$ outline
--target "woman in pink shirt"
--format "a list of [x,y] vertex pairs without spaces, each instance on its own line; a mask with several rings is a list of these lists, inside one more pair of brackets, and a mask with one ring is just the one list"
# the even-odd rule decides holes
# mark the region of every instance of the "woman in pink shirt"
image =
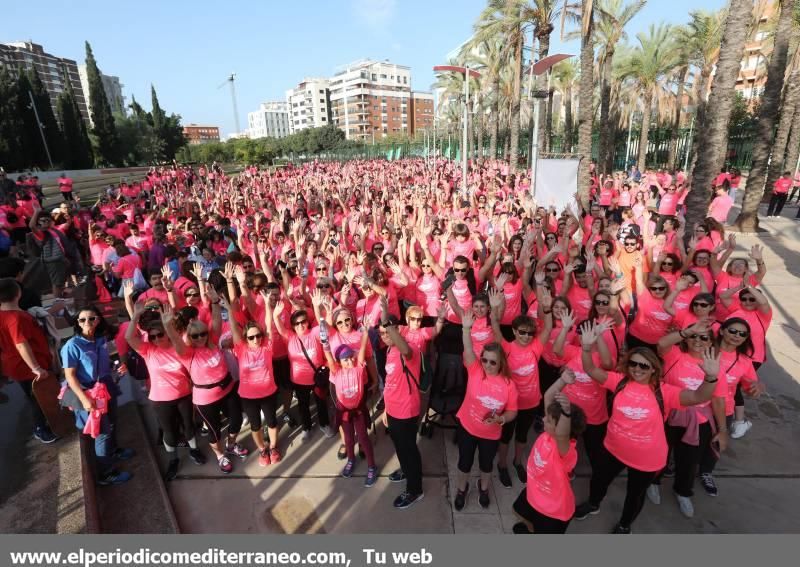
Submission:
[[[192,401],[192,385],[187,372],[166,334],[160,306],[156,304],[157,310],[149,310],[144,302],[135,303],[132,319],[125,333],[125,339],[132,349],[144,359],[148,371],[150,387],[148,396],[152,404],[160,427],[163,432],[163,444],[170,457],[165,479],[172,480],[177,476],[180,461],[177,455],[178,433],[177,423],[181,423],[184,437],[190,447],[189,454],[192,461],[199,466],[206,462],[206,457],[197,447]],[[147,341],[142,341],[140,329],[147,332]]]
[[674,316],[674,311],[672,307],[665,304],[665,300],[669,293],[669,286],[666,280],[660,276],[651,276],[646,287],[641,272],[640,265],[637,265],[635,274],[637,291],[636,300],[636,312],[629,328],[626,343],[629,348],[640,346],[654,349],[657,342],[668,330]]
[[664,428],[664,421],[671,411],[706,402],[710,399],[717,385],[719,370],[719,356],[714,356],[712,348],[707,351],[703,360],[704,380],[695,390],[661,382],[662,362],[652,349],[641,347],[630,348],[622,359],[620,368],[624,373],[606,371],[596,366],[592,356],[592,346],[599,338],[592,328],[582,332],[582,362],[587,374],[612,393],[611,412],[600,465],[592,471],[589,500],[576,507],[574,519],[582,520],[592,513],[596,515],[611,483],[626,467],[628,475],[625,500],[621,516],[613,531],[622,534],[631,533],[631,525],[642,509],[647,489],[666,464],[668,449]]
[[572,405],[568,397],[554,385],[545,394],[544,432],[536,439],[527,462],[527,484],[513,505],[514,511],[523,521],[512,527],[514,534],[562,534],[566,532],[575,510],[575,498],[570,482],[570,475],[577,464],[577,437],[581,435],[586,425],[586,416],[579,406]]
[[469,476],[473,465],[476,449],[478,453],[480,476],[477,486],[481,508],[488,508],[490,503],[489,496],[490,477],[502,430],[502,426],[516,418],[518,406],[518,393],[511,377],[507,359],[501,346],[494,342],[484,346],[479,359],[474,350],[470,333],[473,321],[471,312],[463,314],[462,327],[463,358],[467,373],[467,387],[465,397],[457,413],[458,425],[457,437],[459,450],[458,468],[459,472],[454,503],[457,512],[464,508],[469,487]]

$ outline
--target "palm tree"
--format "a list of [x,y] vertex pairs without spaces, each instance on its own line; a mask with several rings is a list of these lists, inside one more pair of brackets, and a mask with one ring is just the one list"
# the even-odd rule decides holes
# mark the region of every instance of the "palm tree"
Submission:
[[619,62],[618,73],[621,78],[629,78],[634,81],[642,98],[643,108],[643,119],[639,144],[638,166],[641,171],[645,170],[651,116],[659,84],[665,76],[675,65],[676,58],[672,39],[670,33],[672,26],[661,24],[657,27],[651,24],[647,35],[640,33],[636,36],[638,44],[635,48],[625,53],[625,57]]
[[594,0],[581,0],[581,45],[579,95],[578,124],[578,152],[581,156],[578,180],[578,191],[581,204],[587,211],[589,206],[590,172],[589,166],[591,161],[592,137],[594,76]]
[[719,57],[708,101],[708,110],[707,119],[701,124],[695,122],[699,131],[697,147],[703,150],[697,152],[697,160],[692,172],[692,189],[687,196],[687,224],[691,225],[704,219],[710,199],[711,183],[724,161],[728,138],[728,126],[735,93],[735,87],[748,30],[752,5],[752,0],[731,0],[725,20]]
[[751,232],[758,229],[758,208],[764,193],[766,171],[772,145],[774,141],[774,125],[777,117],[786,68],[789,43],[792,32],[792,22],[795,0],[780,0],[780,14],[774,41],[773,51],[769,62],[767,80],[759,109],[756,140],[754,144],[751,167],[748,177],[740,215],[734,223],[742,231]]
[[687,44],[681,40],[688,35],[688,28],[681,26],[675,27],[676,43],[676,66],[674,75],[676,88],[674,114],[670,135],[669,153],[667,163],[668,168],[674,168],[677,164],[677,157],[678,139],[686,84],[690,69],[690,61],[691,53]]
[[552,72],[554,88],[561,93],[561,103],[564,107],[565,116],[563,134],[563,141],[561,149],[562,153],[571,153],[573,144],[573,113],[572,109],[573,95],[573,89],[577,84],[577,80],[579,73],[578,63],[571,59],[560,62],[554,66]]
[[608,172],[612,170],[614,144],[613,135],[616,130],[609,117],[613,61],[617,45],[622,40],[626,39],[625,27],[630,21],[646,4],[646,0],[635,0],[630,3],[625,3],[621,0],[599,0],[596,9],[596,39],[599,45],[598,61],[600,66],[601,83],[600,94],[599,164],[601,168]]
[[474,38],[465,44],[460,55],[469,63],[470,67],[481,71],[481,76],[479,89],[480,95],[475,94],[480,102],[479,108],[481,112],[479,132],[481,136],[480,147],[482,147],[482,142],[484,111],[488,109],[490,122],[489,127],[490,144],[489,154],[493,159],[497,154],[497,143],[500,120],[500,75],[504,65],[502,43],[501,37],[477,42]]

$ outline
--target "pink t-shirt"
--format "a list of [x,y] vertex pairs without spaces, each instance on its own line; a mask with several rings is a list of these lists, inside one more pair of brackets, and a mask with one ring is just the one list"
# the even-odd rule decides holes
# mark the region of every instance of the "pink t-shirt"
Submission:
[[457,418],[464,429],[472,435],[481,439],[499,440],[501,436],[502,425],[498,423],[487,424],[483,421],[492,415],[499,415],[507,411],[517,411],[518,394],[513,382],[501,375],[487,375],[483,369],[480,361],[478,357],[467,369],[468,378],[466,395],[462,404],[457,413]]
[[362,401],[367,383],[367,372],[364,366],[350,368],[340,368],[330,374],[330,382],[334,385],[335,389],[336,398],[340,405],[346,409],[354,409],[358,408]]
[[223,389],[218,387],[208,388],[197,388],[197,384],[205,385],[221,382],[229,372],[223,352],[219,348],[199,347],[201,348],[188,347],[185,355],[180,358],[181,362],[187,369],[195,386],[192,391],[194,404],[199,406],[208,405],[221,399],[235,387],[233,381]]
[[709,209],[710,216],[719,222],[724,224],[727,220],[728,214],[734,203],[733,198],[726,194],[715,197],[710,204],[710,211]]
[[141,257],[137,254],[129,254],[119,259],[116,267],[116,271],[121,279],[132,279],[137,268],[141,269]]
[[662,195],[659,203],[658,212],[659,215],[667,215],[672,216],[676,214],[679,196],[676,192],[671,192],[667,191]]
[[543,515],[563,521],[567,521],[571,519],[575,511],[575,499],[569,478],[569,473],[575,468],[577,461],[576,441],[571,439],[569,449],[566,455],[562,456],[559,451],[557,442],[550,434],[545,432],[538,437],[532,448],[527,464],[526,498],[529,504],[536,510]]
[[[398,347],[389,347],[387,351],[387,357],[385,367],[385,378],[384,397],[387,414],[394,418],[405,419],[418,416],[420,412],[420,403],[419,386],[421,363],[420,353],[412,348],[412,357],[401,360],[401,355]],[[403,363],[408,372],[410,376],[403,370]]]
[[412,329],[407,326],[401,326],[400,331],[401,335],[412,348],[423,354],[427,353],[429,343],[433,337],[434,329],[433,327],[427,327],[416,329]]
[[292,333],[287,342],[288,352],[291,368],[291,381],[296,384],[306,386],[314,386],[314,369],[304,354],[302,346],[304,347],[314,367],[318,368],[324,365],[324,356],[319,338],[319,327],[315,327],[302,337]]
[[486,317],[482,317],[474,320],[470,335],[472,342],[473,350],[479,357],[485,346],[495,340],[494,334],[490,324]]
[[638,306],[636,315],[630,327],[630,333],[641,340],[651,344],[656,344],[660,338],[666,335],[672,321],[673,316],[666,312],[663,307],[664,300],[654,298],[648,290],[646,290],[638,294]]
[[233,349],[239,364],[239,384],[238,393],[241,398],[250,399],[256,399],[268,397],[277,392],[277,386],[273,374],[271,341],[262,338],[262,345],[251,349],[247,344],[236,344]]
[[[584,370],[581,358],[581,347],[568,345],[565,349],[565,357],[569,358],[566,367],[572,370],[575,375],[574,382],[565,386],[563,392],[569,399],[571,403],[580,407],[586,415],[587,424],[598,425],[608,421],[607,400],[606,390],[597,382],[590,377]],[[599,363],[599,356],[595,353],[593,357],[595,364]]]
[[735,407],[735,402],[734,398],[738,384],[743,380],[748,388],[758,381],[758,376],[752,362],[752,359],[746,355],[738,354],[734,351],[721,351],[720,355],[720,364],[721,374],[724,375],[726,384],[726,395],[725,412],[727,416],[732,415]]
[[[464,280],[455,280],[452,285],[453,293],[460,308],[464,311],[471,309],[472,297],[467,280],[463,279]],[[461,320],[452,309],[448,301],[446,316],[447,320],[456,324],[460,324]]]
[[[683,409],[680,403],[680,388],[674,385],[662,383],[660,387],[664,404],[664,415],[662,415],[653,389],[648,385],[629,380],[625,386],[614,398],[613,406],[604,443],[609,452],[625,464],[639,470],[649,472],[659,471],[666,465],[668,448],[665,432],[664,421],[672,409]],[[613,393],[625,375],[615,372],[609,372],[607,381],[602,385]]]
[[528,346],[523,347],[514,342],[503,341],[502,345],[505,352],[513,380],[517,388],[519,409],[529,409],[538,406],[542,398],[542,394],[540,389],[538,364],[544,348],[537,336]]
[[142,342],[138,352],[144,360],[148,370],[150,382],[149,400],[154,401],[172,401],[187,396],[192,393],[192,388],[187,371],[173,348],[160,348],[148,342]]
[[573,281],[572,285],[568,291],[566,296],[574,313],[576,321],[582,321],[587,319],[592,306],[592,298],[588,288],[583,288]]
[[[682,352],[679,347],[673,346],[668,352],[663,355],[664,372],[663,383],[675,385],[681,389],[696,390],[704,383],[704,371],[700,365],[701,360],[694,358],[690,354]],[[713,396],[724,398],[727,390],[725,380],[718,380]],[[711,400],[692,406],[695,408],[710,407]],[[698,415],[698,423],[705,423],[709,420],[702,415]]]
[[514,319],[521,314],[522,304],[522,280],[520,277],[516,283],[506,282],[503,289],[505,300],[505,310],[501,319],[500,324],[505,325],[510,325]]
[[415,303],[419,306],[423,308],[425,316],[437,316],[440,302],[440,288],[441,284],[439,278],[433,274],[420,276],[415,283]]
[[749,311],[740,308],[729,315],[728,319],[736,317],[741,318],[749,323],[751,334],[751,339],[754,346],[754,350],[752,358],[755,363],[759,362],[763,363],[766,359],[766,333],[771,323],[773,312],[770,310],[769,314],[764,314],[757,310]]

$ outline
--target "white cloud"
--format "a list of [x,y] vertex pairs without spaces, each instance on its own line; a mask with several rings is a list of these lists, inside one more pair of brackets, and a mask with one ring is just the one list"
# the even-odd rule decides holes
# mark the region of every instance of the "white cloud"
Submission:
[[359,22],[373,32],[380,32],[388,30],[395,12],[396,4],[396,0],[352,0],[351,9],[354,15]]

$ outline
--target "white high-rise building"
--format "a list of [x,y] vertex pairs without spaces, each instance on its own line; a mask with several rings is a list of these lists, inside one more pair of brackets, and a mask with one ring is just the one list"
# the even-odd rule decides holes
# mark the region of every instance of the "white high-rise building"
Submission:
[[261,103],[257,111],[248,113],[248,137],[252,139],[268,137],[273,138],[282,138],[290,135],[290,123],[287,103],[280,101],[271,101],[269,102]]
[[[122,93],[123,84],[121,84],[119,77],[106,75],[101,72],[101,81],[109,104],[112,112],[126,115],[125,98]],[[86,102],[89,113],[90,122],[91,124],[91,104],[89,96],[89,86],[87,68],[86,64],[78,65],[78,70],[82,87],[86,97]]]
[[328,80],[323,78],[305,78],[296,88],[286,91],[286,101],[289,118],[290,133],[294,133],[300,130],[311,127],[322,127],[330,124],[330,104]]

